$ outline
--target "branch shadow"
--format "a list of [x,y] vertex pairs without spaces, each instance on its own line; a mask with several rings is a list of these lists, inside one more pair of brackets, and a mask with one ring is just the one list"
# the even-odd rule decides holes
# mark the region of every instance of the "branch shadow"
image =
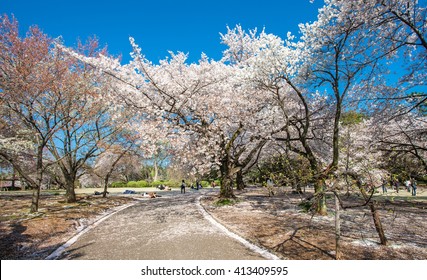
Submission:
[[273,245],[273,250],[277,252],[286,253],[284,252],[290,251],[295,253],[299,250],[293,245],[296,245],[301,249],[306,252],[312,252],[316,251],[325,256],[326,256],[331,259],[335,259],[335,255],[332,254],[326,250],[316,245],[305,240],[298,236],[297,235],[299,232],[301,230],[310,228],[310,226],[303,226],[295,229],[289,237],[289,238],[278,244],[274,246]]
[[0,237],[0,259],[4,260],[25,259],[25,243],[31,242],[30,241],[29,235],[23,233],[27,230],[27,227],[23,225],[19,222],[20,223],[15,223],[11,226],[12,228],[11,232],[8,234]]

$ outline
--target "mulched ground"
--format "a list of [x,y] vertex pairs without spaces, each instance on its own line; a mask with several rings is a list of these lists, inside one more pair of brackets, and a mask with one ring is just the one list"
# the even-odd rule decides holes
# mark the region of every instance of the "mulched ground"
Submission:
[[64,202],[64,197],[60,195],[43,195],[41,198],[39,212],[35,214],[29,214],[29,208],[31,201],[31,195],[8,195],[3,193],[0,197],[0,259],[5,260],[21,260],[19,259],[31,260],[44,259],[76,233],[81,228],[91,223],[108,210],[115,207],[131,202],[131,198],[115,196],[115,197],[104,198],[96,196],[78,196],[78,202],[72,204]]
[[[219,221],[231,230],[254,243],[268,249],[284,259],[304,260],[325,259],[335,259],[335,226],[334,199],[328,199],[329,214],[325,216],[320,216],[304,211],[300,204],[312,194],[295,194],[290,190],[282,189],[279,195],[269,197],[267,191],[261,188],[249,188],[237,194],[237,204],[222,206],[216,206],[217,198],[213,196],[207,197],[201,202],[205,208]],[[400,259],[404,260],[427,259],[427,201],[425,196],[419,196],[415,199],[406,194],[400,192],[399,196],[378,197],[378,207],[386,236],[389,242],[388,246],[379,245],[379,239],[368,207],[351,208],[341,212],[341,239],[340,243],[342,259],[358,260],[369,259]],[[355,205],[361,202],[360,197],[353,195],[344,199],[344,205]]]

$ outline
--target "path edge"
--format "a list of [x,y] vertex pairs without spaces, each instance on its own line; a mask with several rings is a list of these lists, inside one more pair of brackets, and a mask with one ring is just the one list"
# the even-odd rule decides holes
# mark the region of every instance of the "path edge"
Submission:
[[130,207],[135,205],[139,202],[138,201],[134,201],[134,202],[119,206],[114,208],[110,211],[108,211],[97,218],[96,218],[94,222],[86,226],[79,230],[69,239],[64,244],[60,246],[53,252],[48,256],[44,259],[47,260],[55,260],[59,258],[63,253],[66,249],[76,242],[81,236],[90,230],[96,227],[101,223],[112,216],[113,215]]
[[259,254],[265,258],[271,260],[282,260],[281,258],[266,249],[254,244],[233,232],[231,231],[216,219],[201,205],[200,201],[204,195],[197,197],[196,201],[196,205],[199,211],[206,220],[207,220],[225,234],[230,237],[236,240],[243,245],[249,249]]

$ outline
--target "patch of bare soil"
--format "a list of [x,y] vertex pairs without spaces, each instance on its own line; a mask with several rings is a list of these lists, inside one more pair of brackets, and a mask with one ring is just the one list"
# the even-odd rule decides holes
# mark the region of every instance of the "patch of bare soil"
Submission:
[[[328,198],[328,216],[320,216],[306,211],[299,205],[308,197],[313,194],[296,194],[289,190],[285,190],[275,196],[269,197],[267,192],[261,188],[249,188],[237,194],[237,204],[222,206],[216,206],[217,197],[211,196],[205,197],[202,201],[202,205],[216,219],[231,230],[248,240],[269,250],[282,258],[300,260],[335,259],[335,224],[334,199]],[[376,198],[381,220],[389,244],[385,246],[380,245],[371,214],[367,206],[341,210],[340,216],[341,228],[341,239],[340,243],[342,259],[358,260],[365,259],[427,259],[427,202],[425,198],[397,197],[392,199]],[[344,197],[344,205],[354,205],[361,204],[361,199],[356,195]]]
[[57,248],[67,241],[70,238],[80,229],[92,223],[101,215],[109,209],[131,202],[131,198],[125,197],[113,196],[106,198],[90,196],[81,196],[76,203],[65,203],[63,196],[52,195],[41,196],[39,212],[34,214],[29,214],[29,206],[31,202],[31,196],[27,195],[0,195],[0,259],[4,260],[8,259],[17,260],[22,259],[29,260],[44,259]]

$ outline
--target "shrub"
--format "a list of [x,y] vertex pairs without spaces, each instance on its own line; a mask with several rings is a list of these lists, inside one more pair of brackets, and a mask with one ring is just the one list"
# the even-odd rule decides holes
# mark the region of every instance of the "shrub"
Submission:
[[200,185],[201,184],[203,188],[210,187],[210,182],[208,181],[200,181]]
[[298,205],[302,212],[309,213],[312,208],[313,205],[312,204],[310,201],[304,201],[302,202]]
[[140,181],[129,181],[126,185],[126,187],[131,188],[145,188],[150,187],[150,184],[146,181],[142,180]]
[[152,187],[157,187],[161,185],[165,185],[164,181],[162,180],[158,181],[154,181],[148,184]]
[[127,183],[125,182],[113,182],[110,187],[113,188],[122,188],[126,187]]
[[220,207],[221,206],[226,206],[233,205],[237,203],[237,201],[233,199],[229,199],[225,198],[226,199],[219,199],[219,200],[215,202],[215,205]]
[[166,186],[173,188],[179,188],[181,184],[179,181],[169,180],[167,181],[161,181],[161,185],[162,183],[165,187]]
[[[211,180],[207,181],[206,180],[202,180],[201,182],[200,180],[200,184],[201,184],[203,188],[210,187],[211,187],[212,183],[212,181]],[[213,180],[214,183],[215,181],[215,186],[218,187],[222,186],[221,185],[221,182],[218,178],[217,180]]]

